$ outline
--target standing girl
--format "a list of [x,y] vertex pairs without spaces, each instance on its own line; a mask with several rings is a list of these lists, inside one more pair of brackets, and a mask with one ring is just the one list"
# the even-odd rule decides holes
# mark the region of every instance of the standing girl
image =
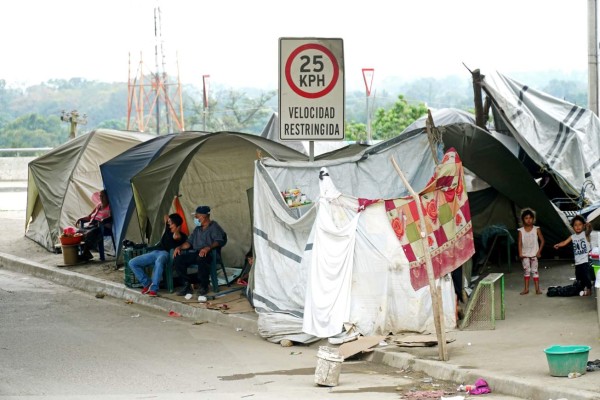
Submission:
[[576,280],[582,285],[583,289],[582,295],[587,296],[591,296],[591,280],[589,274],[590,265],[589,264],[589,252],[591,251],[590,240],[590,235],[592,228],[581,215],[576,215],[570,222],[575,233],[563,241],[554,245],[555,250],[565,246],[572,242],[574,253],[575,268]]
[[521,213],[522,227],[518,229],[518,251],[524,270],[524,290],[519,294],[524,295],[529,293],[530,276],[533,276],[536,294],[542,294],[539,285],[538,259],[541,255],[541,252],[545,242],[541,230],[538,226],[534,226],[535,218],[535,213],[531,208],[526,208]]

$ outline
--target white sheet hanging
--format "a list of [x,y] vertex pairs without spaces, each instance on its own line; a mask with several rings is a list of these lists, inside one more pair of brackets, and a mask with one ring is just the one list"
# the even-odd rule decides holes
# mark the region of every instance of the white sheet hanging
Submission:
[[320,337],[327,337],[335,335],[341,332],[343,328],[343,323],[349,321],[350,312],[352,277],[352,271],[354,264],[354,249],[356,241],[356,229],[360,214],[356,214],[350,221],[345,213],[333,204],[336,200],[330,201],[322,196],[317,214],[311,267],[304,311],[303,332]]

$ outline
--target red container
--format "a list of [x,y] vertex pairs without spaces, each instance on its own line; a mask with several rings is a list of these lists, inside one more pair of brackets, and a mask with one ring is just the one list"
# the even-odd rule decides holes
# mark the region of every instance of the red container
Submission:
[[77,245],[81,243],[83,238],[83,234],[76,234],[73,236],[60,236],[59,238],[62,246],[63,245]]

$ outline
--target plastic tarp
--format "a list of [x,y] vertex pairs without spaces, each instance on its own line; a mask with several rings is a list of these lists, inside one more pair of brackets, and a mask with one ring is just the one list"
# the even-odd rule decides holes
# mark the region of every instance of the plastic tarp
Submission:
[[[552,243],[560,241],[570,233],[561,214],[539,186],[515,153],[514,139],[501,133],[485,131],[466,121],[475,119],[463,111],[452,109],[441,109],[431,112],[435,126],[438,127],[446,150],[451,147],[455,148],[460,156],[465,168],[465,178],[469,192],[474,233],[478,233],[490,225],[503,225],[512,230],[517,228],[519,223],[518,216],[520,208],[530,207],[536,210],[538,223],[541,227],[547,242]],[[425,117],[416,121],[403,132],[400,136],[425,135]]]
[[[316,222],[321,200],[319,178],[321,168],[326,167],[333,184],[341,194],[330,206],[330,215],[335,215],[334,221],[352,221],[356,223],[351,285],[348,322],[365,335],[407,331],[434,331],[429,287],[414,291],[410,282],[408,262],[389,223],[383,203],[372,204],[357,216],[358,198],[396,198],[408,194],[390,161],[390,156],[395,158],[416,191],[422,189],[431,177],[434,166],[426,136],[420,135],[409,138],[396,138],[368,148],[357,155],[340,160],[320,160],[313,162],[279,162],[268,159],[257,161],[254,177],[254,243],[256,256],[251,288],[252,299],[258,312],[262,337],[282,339],[278,316],[285,322],[287,337],[297,337],[303,335],[314,338],[314,333],[326,335],[341,331],[342,327],[337,322],[331,326],[322,326],[308,334],[302,331],[311,267],[315,249],[328,249],[329,242],[319,235]],[[454,290],[450,278],[444,277],[437,281],[442,293],[445,327],[455,327],[455,309]],[[286,205],[280,192],[295,186],[316,203],[298,208],[291,208]],[[298,331],[290,332],[290,315],[298,320]]]
[[600,200],[600,120],[593,112],[529,87],[497,72],[485,76],[482,82],[482,87],[491,99],[496,110],[495,114],[509,130],[519,144],[535,163],[553,174],[564,192],[573,196],[579,195],[586,180],[591,181],[595,187],[586,191],[586,196],[594,203]]
[[103,189],[99,165],[141,142],[151,139],[150,135],[131,132],[99,129],[75,138],[30,162],[28,170],[28,190],[26,214],[26,228],[25,235],[51,251],[59,241],[59,236],[63,228],[73,225],[77,219],[88,214],[95,205],[92,200],[92,194]]

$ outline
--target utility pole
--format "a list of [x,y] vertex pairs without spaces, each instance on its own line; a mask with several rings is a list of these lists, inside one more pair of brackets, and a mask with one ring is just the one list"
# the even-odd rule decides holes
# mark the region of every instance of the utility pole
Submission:
[[598,115],[598,54],[597,21],[597,0],[588,0],[588,108],[596,115]]
[[77,110],[74,110],[68,113],[63,110],[60,117],[61,121],[70,123],[70,132],[69,139],[73,139],[76,137],[77,125],[79,124],[83,125],[87,124],[87,115],[80,116]]

